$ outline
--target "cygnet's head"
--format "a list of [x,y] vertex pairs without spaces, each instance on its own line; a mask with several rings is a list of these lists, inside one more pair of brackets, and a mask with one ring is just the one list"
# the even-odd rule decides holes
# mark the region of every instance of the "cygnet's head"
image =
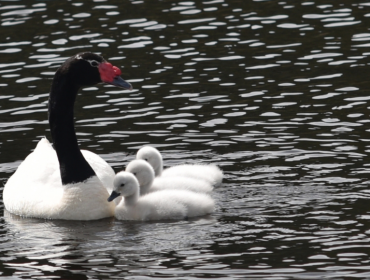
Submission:
[[131,173],[123,171],[119,172],[115,176],[113,183],[113,190],[109,198],[108,199],[109,202],[113,200],[117,197],[121,195],[124,197],[126,197],[134,195],[139,192],[139,183],[135,176]]
[[163,168],[163,161],[162,157],[160,153],[156,148],[150,146],[146,146],[142,148],[137,152],[136,159],[141,159],[147,161],[153,168],[155,172],[155,176],[160,176]]
[[[144,160],[138,159],[140,160],[134,160],[130,162],[127,166],[125,171],[129,172],[133,174],[134,174],[138,181],[141,188],[144,186],[145,187],[150,187],[153,182],[155,175],[154,171],[152,167],[149,163]],[[145,189],[144,194],[146,191]]]

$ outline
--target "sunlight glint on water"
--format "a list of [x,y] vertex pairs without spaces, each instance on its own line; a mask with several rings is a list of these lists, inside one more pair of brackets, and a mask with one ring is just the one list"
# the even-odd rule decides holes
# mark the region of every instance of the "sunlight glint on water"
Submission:
[[287,1],[163,1],[152,3],[145,1],[99,1],[31,3],[21,0],[16,2],[0,1],[1,32],[0,49],[0,156],[1,180],[4,184],[24,158],[33,150],[41,137],[51,138],[47,120],[48,94],[53,74],[64,60],[80,51],[95,51],[122,69],[122,76],[134,85],[134,90],[129,92],[103,85],[83,89],[78,96],[75,109],[76,129],[80,146],[99,154],[117,171],[124,169],[140,147],[149,143],[162,151],[166,167],[182,163],[214,163],[220,165],[225,174],[224,184],[212,194],[217,202],[216,213],[208,217],[187,221],[152,223],[126,222],[110,219],[92,222],[49,221],[20,218],[5,211],[0,224],[0,276],[13,279],[70,278],[78,279],[114,277],[192,279],[205,278],[276,278],[280,279],[363,278],[370,277],[369,254],[369,162],[369,111],[368,82],[370,5],[362,1],[291,2]]

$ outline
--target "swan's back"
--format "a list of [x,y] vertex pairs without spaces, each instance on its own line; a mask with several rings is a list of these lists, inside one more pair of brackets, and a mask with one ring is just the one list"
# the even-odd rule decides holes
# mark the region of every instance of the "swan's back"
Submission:
[[9,201],[8,197],[12,192],[16,195],[21,190],[27,192],[27,190],[32,190],[32,186],[36,185],[39,191],[41,191],[45,188],[61,186],[59,166],[56,154],[48,140],[43,137],[38,143],[34,151],[28,155],[24,161],[19,166],[16,171],[8,180],[4,189],[4,203]]

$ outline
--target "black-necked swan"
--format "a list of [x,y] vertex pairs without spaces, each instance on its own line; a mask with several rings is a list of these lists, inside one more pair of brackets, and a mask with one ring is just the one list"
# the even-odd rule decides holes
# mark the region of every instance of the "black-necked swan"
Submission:
[[185,190],[177,190],[169,189],[153,192],[140,197],[140,190],[139,183],[136,177],[130,172],[123,171],[116,174],[114,181],[114,186],[111,195],[108,199],[110,202],[120,195],[124,197],[124,199],[117,206],[115,210],[115,218],[122,220],[138,220],[142,221],[149,220],[157,220],[180,219],[201,216],[212,213],[214,210],[214,202],[212,198],[205,194],[192,192]]
[[163,161],[161,153],[155,148],[151,146],[143,146],[137,153],[136,158],[145,160],[150,163],[154,169],[156,177],[178,177],[176,176],[189,177],[204,180],[208,182],[212,185],[217,187],[217,186],[221,185],[223,177],[223,173],[218,166],[214,165],[198,164],[184,164],[173,166],[163,170]]
[[189,190],[190,191],[200,193],[209,193],[213,190],[213,186],[204,180],[200,180],[192,178],[180,177],[182,176],[164,178],[160,177],[155,177],[154,169],[152,167],[147,161],[143,160],[139,160],[135,159],[128,164],[125,170],[126,171],[134,174],[137,179],[139,183],[141,195],[165,189]]
[[49,122],[53,143],[53,147],[45,138],[40,140],[36,148],[21,164],[13,175],[8,180],[3,191],[3,199],[5,207],[9,212],[20,216],[53,219],[80,220],[93,220],[113,216],[115,205],[107,202],[109,184],[113,184],[114,172],[110,166],[96,154],[86,151],[80,152],[74,127],[74,105],[78,90],[82,87],[91,86],[102,82],[126,89],[132,89],[132,86],[120,77],[121,73],[120,69],[110,64],[100,56],[96,54],[85,52],[76,55],[66,60],[56,72],[52,84],[49,99]]

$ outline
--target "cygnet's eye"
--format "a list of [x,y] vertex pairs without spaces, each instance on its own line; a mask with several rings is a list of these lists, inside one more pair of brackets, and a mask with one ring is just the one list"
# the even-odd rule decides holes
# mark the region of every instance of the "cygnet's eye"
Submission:
[[138,174],[136,172],[132,174],[135,176]]
[[99,66],[99,62],[98,62],[95,60],[88,60],[88,61],[92,67],[98,67]]
[[145,161],[148,161],[147,157],[146,159],[145,157]]
[[121,182],[120,187],[124,187],[125,185],[126,184],[122,183]]

